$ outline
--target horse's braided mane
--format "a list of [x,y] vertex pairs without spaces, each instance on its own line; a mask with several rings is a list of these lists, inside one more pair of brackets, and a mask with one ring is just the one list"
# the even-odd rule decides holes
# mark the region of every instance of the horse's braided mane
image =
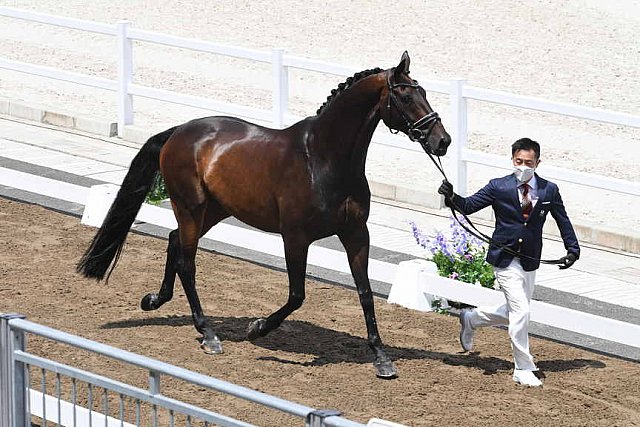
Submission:
[[319,115],[328,104],[355,83],[360,80],[371,75],[379,73],[383,71],[383,69],[376,67],[377,68],[365,70],[357,73],[350,77],[344,82],[338,85],[337,89],[333,89],[327,99],[317,111],[316,114]]

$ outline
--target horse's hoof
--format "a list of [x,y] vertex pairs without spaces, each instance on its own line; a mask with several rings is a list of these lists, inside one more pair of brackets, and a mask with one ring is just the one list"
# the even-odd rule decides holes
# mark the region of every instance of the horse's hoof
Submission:
[[203,338],[201,342],[200,346],[206,354],[219,354],[223,353],[223,349],[222,344],[220,340],[216,335],[212,338]]
[[159,305],[158,306],[158,301],[159,299],[157,294],[151,293],[143,297],[140,304],[142,310],[147,311],[149,311],[157,309]]
[[385,379],[392,379],[397,378],[397,371],[393,364],[390,360],[384,360],[382,361],[378,361],[374,362],[374,366],[376,370],[376,374],[378,378]]
[[247,338],[251,341],[256,339],[265,335],[264,330],[266,323],[266,319],[262,318],[259,318],[250,323],[247,330]]

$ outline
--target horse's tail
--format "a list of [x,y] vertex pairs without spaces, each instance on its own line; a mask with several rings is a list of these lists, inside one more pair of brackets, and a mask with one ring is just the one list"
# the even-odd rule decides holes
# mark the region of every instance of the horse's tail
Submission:
[[77,265],[76,270],[86,277],[102,280],[108,269],[107,279],[117,264],[129,230],[147,194],[150,190],[159,167],[159,157],[161,148],[175,131],[176,126],[149,138],[134,158],[113,203],[110,208],[102,225],[96,234],[87,250],[82,257]]

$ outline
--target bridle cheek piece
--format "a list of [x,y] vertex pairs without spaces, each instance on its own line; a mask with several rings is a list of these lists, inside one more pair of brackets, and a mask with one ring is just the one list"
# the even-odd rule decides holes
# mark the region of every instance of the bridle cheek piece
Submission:
[[[402,108],[394,93],[393,89],[400,87],[410,87],[418,89],[420,86],[417,82],[411,83],[393,83],[391,80],[392,71],[387,78],[388,94],[387,101],[387,109],[390,113],[392,103],[403,119],[406,123],[407,128],[406,133],[411,140],[419,142],[426,152],[432,152],[427,142],[430,135],[436,123],[441,120],[437,112],[433,111],[425,115],[413,123]],[[392,133],[397,133],[400,131],[389,128]]]

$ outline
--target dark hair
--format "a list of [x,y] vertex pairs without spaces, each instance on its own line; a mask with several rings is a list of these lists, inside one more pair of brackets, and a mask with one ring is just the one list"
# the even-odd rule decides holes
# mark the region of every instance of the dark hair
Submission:
[[377,68],[362,71],[357,73],[352,77],[349,77],[345,82],[340,84],[337,89],[332,90],[330,95],[327,97],[327,101],[317,110],[316,114],[319,115],[331,101],[350,87],[355,83],[360,80],[371,75],[379,73],[385,70],[375,67]]
[[534,141],[529,138],[522,138],[515,141],[512,145],[512,158],[518,150],[532,150],[535,152],[536,160],[540,160],[540,146],[538,142]]

